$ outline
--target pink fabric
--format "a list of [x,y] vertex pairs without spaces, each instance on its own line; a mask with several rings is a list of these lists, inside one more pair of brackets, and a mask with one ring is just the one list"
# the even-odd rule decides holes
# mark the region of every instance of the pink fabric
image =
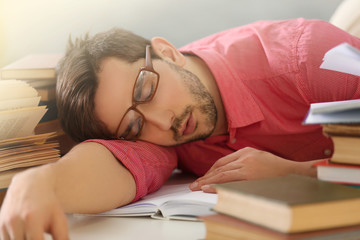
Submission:
[[181,51],[195,54],[205,61],[216,79],[223,101],[227,116],[229,135],[214,136],[202,141],[198,141],[171,148],[165,148],[146,143],[132,143],[121,141],[91,140],[101,143],[110,149],[113,153],[134,175],[137,185],[137,194],[135,200],[160,187],[178,164],[178,168],[200,175],[204,174],[216,160],[230,153],[247,146],[267,151],[290,160],[305,161],[330,157],[324,153],[334,150],[331,140],[323,136],[320,125],[303,126],[302,122],[309,108],[310,103],[317,102],[360,98],[360,78],[354,76],[321,69],[319,67],[326,51],[343,42],[347,42],[360,49],[360,40],[325,22],[316,20],[295,19],[286,21],[264,21],[232,29],[212,35],[183,47]]
[[323,136],[320,125],[307,126],[301,125],[311,102],[317,102],[360,98],[360,78],[319,68],[326,51],[343,42],[347,42],[360,49],[360,40],[325,22],[316,20],[295,19],[288,21],[263,21],[218,33],[183,47],[181,51],[192,53],[200,57],[205,61],[215,77],[221,93],[227,116],[229,131],[229,136],[214,136],[203,141],[187,144],[176,148],[180,161],[179,166],[202,176],[214,162],[220,157],[247,146],[270,152],[287,159],[298,161],[304,161],[329,157],[325,153],[334,150],[331,140]]
[[177,165],[177,158],[173,149],[162,147],[146,142],[136,142],[117,140],[111,140],[93,139],[88,141],[96,142],[101,144],[108,148],[113,154],[132,174],[136,183],[136,195],[133,201],[135,201],[149,193],[155,191],[163,185]]

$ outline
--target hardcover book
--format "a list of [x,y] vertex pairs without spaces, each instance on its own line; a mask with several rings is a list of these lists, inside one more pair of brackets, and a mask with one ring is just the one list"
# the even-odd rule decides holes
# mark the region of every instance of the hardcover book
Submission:
[[32,55],[28,55],[6,66],[1,69],[1,80],[15,79],[19,80],[44,79],[44,80],[49,79],[56,79],[56,68],[58,63],[63,55],[61,54],[36,54]]
[[336,163],[349,164],[360,165],[360,124],[323,124],[323,133],[331,138],[333,142],[334,146],[334,150],[333,154],[331,158],[331,162]]
[[286,176],[264,179],[234,182],[215,185],[218,195],[218,199],[217,204],[213,207],[215,211],[241,219],[284,233],[292,233],[318,230],[360,224],[360,190],[334,183],[319,180],[315,178],[304,176],[291,174]]
[[353,185],[360,185],[360,165],[340,164],[338,164],[324,160],[313,165],[317,167],[317,175],[320,180],[328,181],[346,184]]
[[259,226],[245,221],[221,214],[214,214],[201,217],[199,218],[205,223],[206,229],[206,240],[238,240],[242,239],[251,240],[334,240],[357,239],[360,235],[360,225],[337,228],[300,233],[286,234]]

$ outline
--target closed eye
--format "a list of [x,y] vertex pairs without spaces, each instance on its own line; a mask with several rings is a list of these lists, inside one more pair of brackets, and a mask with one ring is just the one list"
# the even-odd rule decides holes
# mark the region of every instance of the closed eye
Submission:
[[139,137],[140,135],[143,119],[143,118],[139,116],[130,123],[124,132],[121,137],[122,138],[129,140],[135,139]]

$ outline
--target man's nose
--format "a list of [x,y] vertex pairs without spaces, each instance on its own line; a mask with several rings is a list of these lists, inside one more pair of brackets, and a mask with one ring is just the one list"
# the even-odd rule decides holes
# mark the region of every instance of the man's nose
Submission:
[[143,114],[145,118],[146,124],[151,124],[161,130],[164,131],[171,129],[175,116],[174,112],[170,110],[158,109],[154,109],[145,105],[140,105],[139,104],[138,109]]

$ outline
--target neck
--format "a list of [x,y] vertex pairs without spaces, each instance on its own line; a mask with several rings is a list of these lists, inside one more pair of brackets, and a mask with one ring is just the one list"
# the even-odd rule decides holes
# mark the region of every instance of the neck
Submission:
[[190,71],[199,77],[200,80],[207,89],[213,98],[217,111],[218,119],[214,131],[211,135],[219,135],[227,133],[227,124],[225,112],[220,93],[215,79],[210,70],[206,64],[203,60],[196,56],[186,56],[186,63],[184,66],[184,68]]

